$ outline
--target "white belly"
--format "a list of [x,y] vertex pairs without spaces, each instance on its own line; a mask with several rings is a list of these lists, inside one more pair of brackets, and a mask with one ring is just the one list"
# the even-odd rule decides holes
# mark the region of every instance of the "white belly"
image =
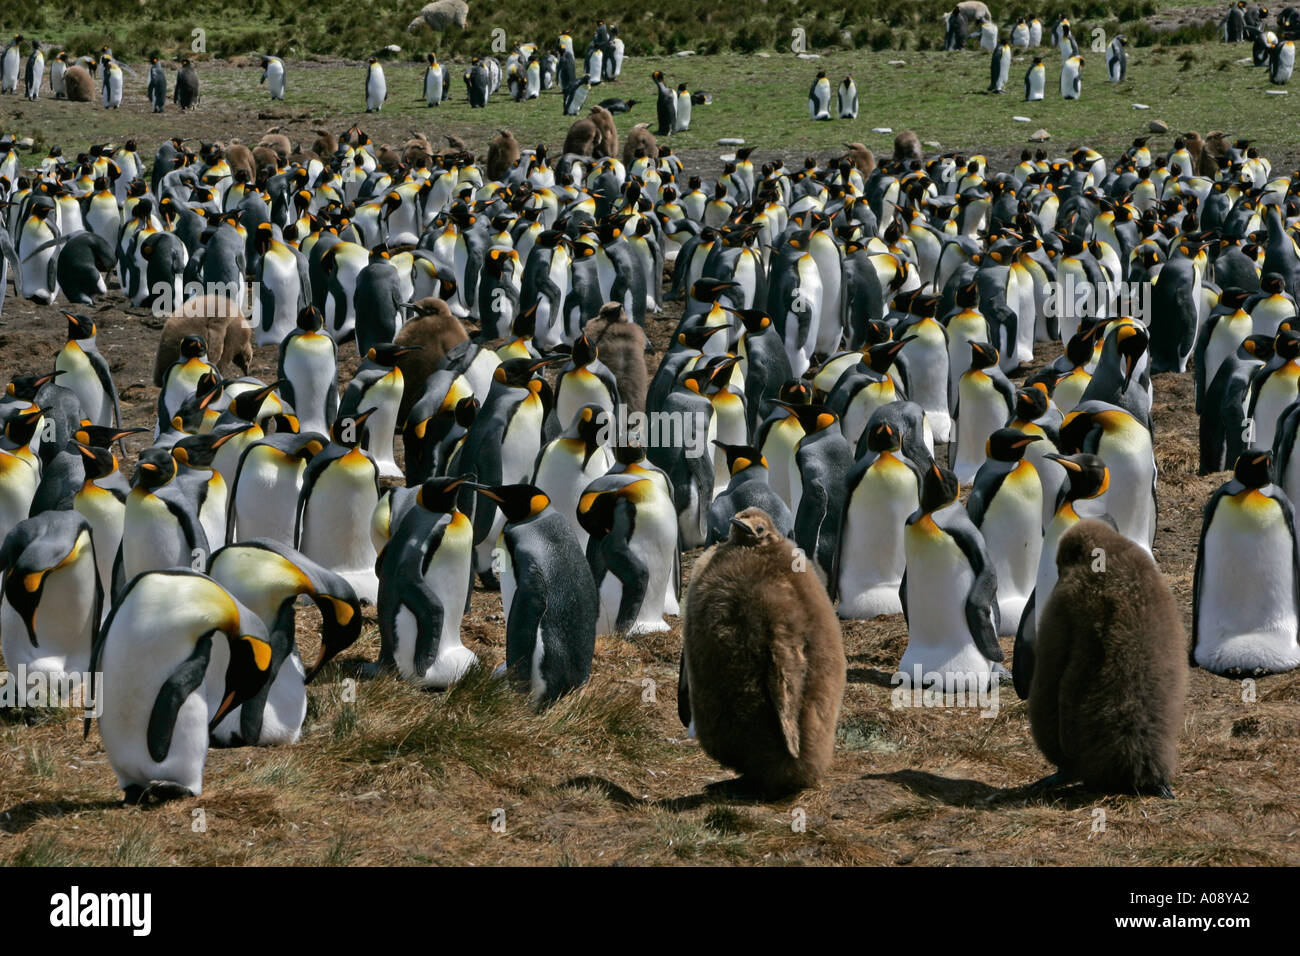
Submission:
[[906,565],[904,530],[907,519],[918,507],[917,481],[913,472],[894,455],[886,453],[880,456],[862,477],[848,505],[841,541],[838,584],[840,599],[838,614],[842,619],[870,618],[903,612],[898,591]]

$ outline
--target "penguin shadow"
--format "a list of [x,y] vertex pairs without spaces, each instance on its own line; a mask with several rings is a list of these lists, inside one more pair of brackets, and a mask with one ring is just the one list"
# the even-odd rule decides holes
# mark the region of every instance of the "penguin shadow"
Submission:
[[1082,784],[1049,787],[1034,783],[1002,788],[996,787],[980,781],[964,778],[951,778],[913,769],[885,773],[864,775],[862,779],[883,781],[895,784],[917,796],[938,801],[950,806],[974,809],[986,809],[1002,806],[1055,806],[1064,809],[1078,809],[1093,806],[1101,795],[1087,790]]
[[846,673],[847,683],[856,684],[870,684],[883,687],[894,687],[899,684],[895,679],[895,673],[872,667],[849,667]]
[[120,808],[122,804],[120,800],[32,800],[22,802],[0,812],[0,831],[9,834],[21,834],[42,819],[57,818],[76,813],[100,810],[111,810]]
[[758,804],[774,802],[772,798],[747,789],[739,782],[740,778],[734,778],[707,785],[701,792],[684,796],[655,799],[647,799],[638,797],[612,781],[596,775],[579,775],[563,781],[557,788],[570,787],[598,791],[612,803],[625,808],[654,808],[676,813],[688,811],[712,804]]

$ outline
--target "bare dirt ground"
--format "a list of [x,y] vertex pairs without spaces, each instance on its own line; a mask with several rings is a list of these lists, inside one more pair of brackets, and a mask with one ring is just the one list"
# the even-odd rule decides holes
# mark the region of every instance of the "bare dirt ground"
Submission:
[[[600,638],[590,686],[544,714],[532,715],[514,695],[478,675],[446,694],[424,694],[392,680],[352,682],[359,663],[378,656],[373,608],[360,642],[314,684],[302,741],[292,748],[211,751],[203,796],[153,809],[124,809],[96,731],[83,741],[81,721],[68,714],[0,712],[0,862],[12,864],[649,864],[676,863],[943,865],[966,864],[1295,864],[1300,862],[1300,716],[1300,673],[1261,679],[1253,702],[1245,702],[1240,684],[1194,670],[1187,700],[1176,801],[1097,796],[1075,789],[1044,800],[1023,787],[1052,770],[1032,744],[1024,706],[1007,687],[992,718],[974,709],[892,708],[889,682],[907,642],[902,617],[844,624],[849,669],[836,760],[823,788],[771,804],[740,802],[704,792],[704,785],[730,776],[687,739],[675,713],[679,631],[636,640]],[[1224,476],[1196,476],[1196,424],[1189,375],[1157,377],[1155,418],[1161,506],[1155,554],[1190,623],[1192,572],[1202,506]],[[116,289],[93,311],[129,425],[152,425],[156,392],[149,381],[160,321],[128,309]],[[66,331],[58,310],[8,298],[0,325],[0,378],[49,367]],[[462,635],[490,669],[504,658],[500,596],[476,589]],[[281,119],[232,113],[185,117],[185,134],[205,137],[252,136]],[[300,647],[307,658],[316,650],[314,611],[299,614]],[[662,349],[676,317],[648,319],[652,340]],[[275,352],[258,351],[252,373],[271,380]],[[374,139],[398,139],[405,131],[373,121]],[[341,349],[342,381],[356,368],[355,347]],[[314,119],[292,120],[294,139],[304,138]],[[482,147],[484,130],[451,130]],[[329,123],[340,130],[354,118],[339,116]],[[84,143],[70,128],[59,141]]]

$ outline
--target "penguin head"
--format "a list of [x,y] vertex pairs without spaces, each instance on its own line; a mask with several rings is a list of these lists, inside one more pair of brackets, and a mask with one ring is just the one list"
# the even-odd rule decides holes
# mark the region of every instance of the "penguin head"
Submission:
[[772,403],[788,409],[797,417],[805,433],[809,435],[828,429],[837,424],[839,420],[838,416],[824,405],[815,404],[797,405],[791,404],[775,398]]
[[867,355],[868,363],[872,370],[882,375],[886,374],[898,355],[906,345],[918,337],[914,335],[909,335],[897,340],[892,340],[871,346],[868,350]]
[[472,476],[440,476],[430,479],[421,484],[416,493],[416,500],[420,507],[431,512],[443,514],[450,514],[456,510],[461,486],[472,481]]
[[85,480],[89,482],[93,482],[112,474],[117,468],[117,461],[115,456],[105,447],[100,446],[92,447],[81,441],[75,441],[72,445],[82,458]]
[[986,442],[986,457],[1001,462],[1016,462],[1021,460],[1028,446],[1035,441],[1041,440],[1042,436],[1027,434],[1015,428],[1007,427],[993,431]]
[[95,338],[97,331],[95,322],[87,316],[70,313],[66,311],[62,313],[68,321],[68,339],[82,341]]
[[1113,338],[1116,349],[1124,364],[1124,389],[1128,388],[1138,363],[1149,347],[1150,337],[1145,328],[1133,322],[1126,322],[1118,327],[1109,338]]
[[587,366],[598,359],[598,348],[583,332],[573,343],[571,355],[571,359],[575,369]]
[[977,371],[995,366],[999,359],[999,353],[997,349],[988,343],[973,341],[969,343],[972,355],[971,367]]
[[1278,295],[1284,293],[1285,289],[1285,280],[1283,276],[1274,272],[1264,273],[1260,281],[1260,287],[1262,291],[1266,292],[1270,295]]
[[5,422],[3,432],[5,437],[16,446],[20,448],[29,445],[36,436],[39,427],[46,410],[33,405],[13,415]]
[[568,355],[557,355],[539,359],[525,358],[514,358],[503,361],[492,373],[495,381],[513,388],[527,388],[538,372],[545,367],[568,360]]
[[1015,394],[1015,418],[1025,422],[1035,421],[1047,413],[1049,405],[1049,400],[1046,387],[1041,382],[1018,389]]
[[367,350],[366,361],[375,365],[388,368],[396,367],[399,359],[405,356],[422,350],[422,346],[405,346],[390,342],[376,344]]
[[314,333],[320,332],[324,322],[322,314],[315,306],[308,306],[299,312],[296,322],[297,328],[303,332]]
[[1243,451],[1236,460],[1233,473],[1235,479],[1247,488],[1254,489],[1262,488],[1272,482],[1272,455],[1270,450],[1252,447]]
[[351,448],[355,448],[366,440],[367,432],[366,421],[377,411],[377,406],[353,416],[338,417],[331,427],[331,438],[334,443]]
[[527,520],[540,514],[550,505],[550,498],[533,484],[521,483],[508,485],[486,486],[477,485],[473,487],[477,493],[495,502],[505,516],[507,523],[515,523]]
[[39,390],[45,385],[55,381],[58,376],[64,374],[64,370],[56,370],[52,372],[40,375],[16,375],[12,377],[6,388],[6,393],[12,397],[28,401],[34,401]]
[[742,547],[758,547],[782,541],[784,537],[777,530],[770,516],[760,508],[752,507],[739,512],[730,519],[730,527],[729,544]]
[[277,389],[287,384],[287,380],[280,379],[262,387],[241,392],[230,402],[230,411],[246,422],[254,422],[279,414],[284,410],[283,405],[276,394]]
[[1106,492],[1109,486],[1109,471],[1102,459],[1096,455],[1085,453],[1066,455],[1055,453],[1048,453],[1044,457],[1058,462],[1066,471],[1068,485],[1065,499],[1073,501],[1095,498]]
[[1284,328],[1276,336],[1274,340],[1274,353],[1276,357],[1290,360],[1300,357],[1300,332],[1294,331],[1289,328]]
[[1266,363],[1273,358],[1273,338],[1266,335],[1253,334],[1246,337],[1239,348],[1239,355],[1244,358],[1249,357],[1262,361]]
[[72,436],[75,441],[92,449],[108,449],[112,443],[132,434],[148,432],[148,428],[127,428],[123,429],[96,425],[86,422],[82,422]]
[[221,630],[228,640],[230,655],[224,681],[222,699],[209,724],[209,731],[214,730],[232,710],[249,700],[259,692],[269,678],[273,653],[271,645],[258,636],[243,633],[238,610],[232,602],[231,607],[233,618],[213,630]]
[[960,486],[956,475],[950,470],[934,462],[929,469],[923,474],[919,500],[920,510],[925,513],[932,513],[946,507],[956,501],[960,492]]
[[809,383],[800,379],[790,379],[783,383],[778,390],[779,405],[787,408],[794,406],[811,404],[813,397],[813,391]]
[[740,444],[728,444],[714,439],[713,444],[722,450],[726,457],[729,475],[734,475],[751,467],[758,466],[766,470],[769,465],[759,449],[753,446]]
[[176,462],[170,450],[165,448],[150,448],[141,453],[131,483],[133,488],[153,489],[163,486],[176,475]]
[[218,449],[232,438],[254,427],[251,423],[246,422],[226,430],[219,436],[208,434],[188,436],[177,442],[172,448],[171,453],[174,460],[189,467],[203,469],[211,468]]
[[179,348],[180,362],[207,357],[207,345],[203,336],[195,334],[185,335],[181,341]]
[[878,421],[874,424],[869,426],[866,437],[866,446],[868,450],[877,453],[897,451],[901,448],[902,436],[900,430],[888,421]]

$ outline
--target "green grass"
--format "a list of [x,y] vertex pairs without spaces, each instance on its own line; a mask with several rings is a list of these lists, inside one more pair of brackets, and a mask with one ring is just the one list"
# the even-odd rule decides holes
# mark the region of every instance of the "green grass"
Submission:
[[[335,55],[361,57],[392,42],[414,48],[434,46],[447,55],[487,52],[494,30],[504,30],[510,44],[529,40],[549,44],[563,29],[572,29],[576,45],[584,49],[598,16],[619,25],[629,53],[634,55],[667,54],[690,48],[702,53],[789,49],[794,29],[802,29],[813,50],[834,47],[877,50],[930,49],[942,45],[942,15],[952,7],[952,0],[861,0],[849,8],[835,0],[770,0],[744,8],[743,14],[728,6],[702,7],[693,0],[657,0],[652,8],[629,0],[611,0],[594,7],[571,0],[522,7],[516,0],[472,0],[466,29],[452,28],[440,35],[422,25],[416,33],[406,32],[424,0],[319,0],[299,9],[270,0],[194,0],[182,6],[151,0],[65,0],[59,3],[27,4],[5,29],[69,45],[80,53],[94,51],[106,42],[123,58],[190,55],[195,52],[193,29],[205,30],[206,55],[233,56],[261,50],[284,56]],[[1160,9],[1198,5],[1188,0],[1046,0],[1035,4],[993,5],[999,23],[1012,23],[1019,14],[1037,14],[1046,25],[1060,11],[1066,11],[1075,25],[1107,21],[1134,25]]]
[[[839,151],[845,142],[861,141],[880,154],[890,152],[894,133],[874,133],[872,128],[916,129],[923,140],[946,150],[1013,152],[1026,145],[1033,130],[1048,129],[1053,156],[1085,142],[1112,157],[1158,118],[1173,129],[1219,130],[1258,140],[1266,155],[1293,148],[1298,140],[1288,98],[1266,96],[1267,72],[1235,62],[1249,52],[1242,46],[1206,43],[1182,47],[1154,47],[1131,51],[1129,80],[1117,86],[1106,81],[1101,55],[1091,54],[1085,67],[1082,99],[1065,102],[1057,92],[1057,55],[1048,52],[1048,99],[1032,104],[1022,101],[1022,79],[1031,57],[1017,57],[1005,95],[986,95],[988,58],[977,52],[835,52],[809,62],[792,55],[630,58],[621,82],[599,86],[590,101],[612,96],[639,100],[635,109],[615,117],[621,137],[637,122],[654,122],[654,88],[648,74],[662,68],[672,81],[713,93],[714,105],[695,108],[691,130],[668,140],[676,151],[723,154],[718,138],[740,136],[760,150],[778,150],[789,158]],[[54,143],[83,150],[88,143],[134,136],[148,158],[159,140],[181,132],[206,138],[241,136],[254,139],[281,116],[294,140],[310,147],[312,127],[326,125],[338,131],[358,122],[379,143],[401,143],[412,129],[425,131],[439,144],[442,132],[455,132],[480,151],[498,128],[510,128],[523,144],[547,143],[557,155],[570,119],[562,116],[559,94],[547,93],[534,102],[516,103],[498,94],[485,110],[470,110],[454,73],[454,100],[434,109],[419,101],[420,68],[396,62],[388,67],[390,97],[381,115],[364,114],[361,68],[354,64],[290,64],[287,102],[273,105],[258,85],[259,69],[210,66],[202,71],[203,101],[199,110],[182,118],[173,110],[159,117],[148,112],[143,100],[143,76],[128,81],[126,107],[113,114],[89,104],[0,100],[0,129],[34,137],[39,151]],[[825,69],[834,80],[851,73],[859,88],[861,108],[858,120],[815,123],[807,118],[806,99],[809,84],[817,69]],[[1167,150],[1173,138],[1157,136],[1152,145]],[[708,175],[717,161],[697,156]],[[4,110],[21,109],[21,120]]]

